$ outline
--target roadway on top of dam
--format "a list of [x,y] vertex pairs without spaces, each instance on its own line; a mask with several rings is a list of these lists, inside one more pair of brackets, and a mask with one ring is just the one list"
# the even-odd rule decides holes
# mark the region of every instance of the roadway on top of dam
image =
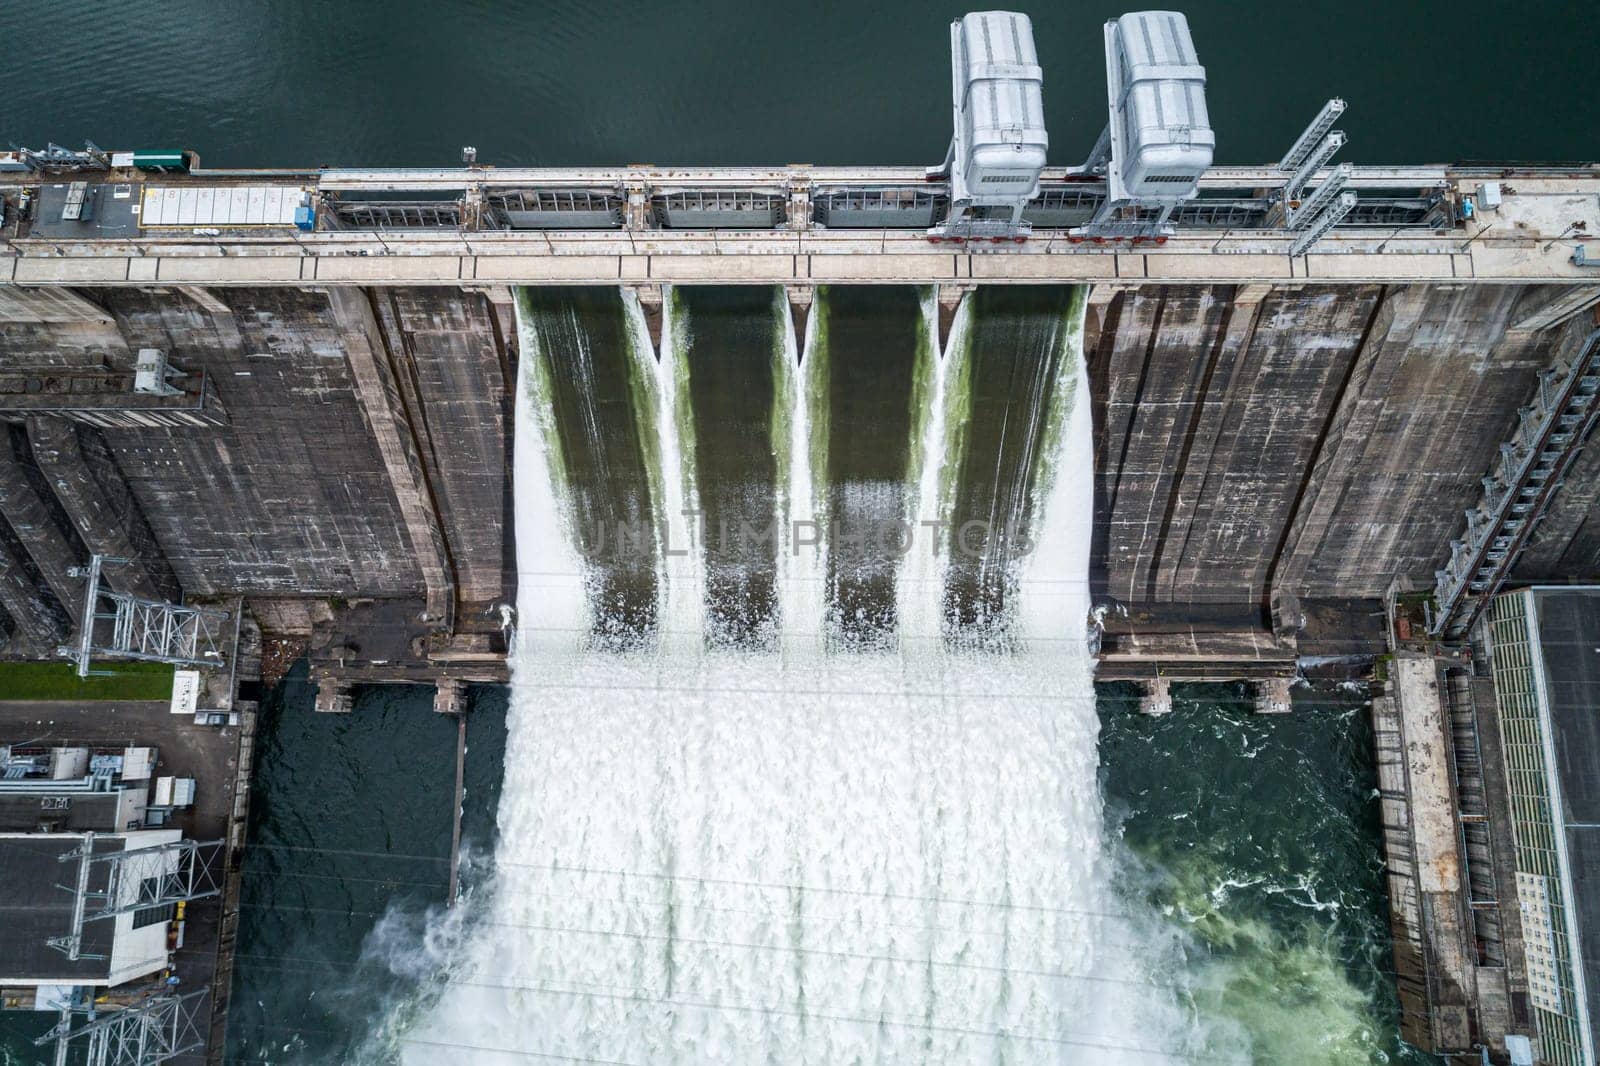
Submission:
[[[1457,170],[1446,167],[1357,167],[1349,177],[1352,190],[1436,186],[1454,203],[1477,195],[1480,181],[1499,180],[1503,205],[1450,228],[1364,226],[1336,228],[1304,255],[1289,254],[1296,234],[1284,229],[1183,228],[1162,245],[1074,242],[1064,229],[1039,229],[1023,244],[932,244],[920,229],[663,229],[634,224],[603,230],[338,229],[302,232],[286,227],[229,230],[140,228],[133,236],[93,238],[35,235],[0,241],[0,283],[29,286],[270,285],[456,285],[717,283],[784,284],[870,283],[975,284],[1082,282],[1131,284],[1600,283],[1600,249],[1582,264],[1584,241],[1600,237],[1600,175],[1592,170]],[[320,172],[212,171],[183,176],[130,175],[150,187],[271,183],[317,196],[462,190],[473,196],[520,188],[610,188],[636,199],[686,189],[766,189],[802,195],[834,185],[907,185],[921,180],[914,168],[795,168],[707,168],[332,170]],[[1206,175],[1200,187],[1269,189],[1285,176],[1268,168],[1218,167]],[[21,178],[19,185],[59,184],[80,176]]]

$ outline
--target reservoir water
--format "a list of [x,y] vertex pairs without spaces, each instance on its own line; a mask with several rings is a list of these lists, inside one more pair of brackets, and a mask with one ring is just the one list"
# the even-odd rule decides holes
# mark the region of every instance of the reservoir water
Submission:
[[[724,0],[693,3],[466,0],[444,7],[421,0],[280,0],[222,7],[204,0],[77,0],[37,5],[8,22],[0,74],[0,141],[139,148],[188,147],[218,166],[454,166],[462,145],[478,146],[482,161],[499,165],[659,163],[937,163],[950,139],[948,23],[971,8],[958,4],[818,2],[801,9]],[[1346,160],[1371,163],[1593,159],[1592,130],[1600,125],[1600,66],[1591,62],[1600,34],[1591,5],[1557,0],[1513,10],[1489,0],[1401,4],[1368,0],[1296,5],[1192,0],[1184,4],[1204,64],[1220,163],[1276,160],[1326,98],[1348,99]],[[1045,77],[1045,106],[1054,163],[1081,162],[1106,120],[1101,23],[1138,5],[1095,3],[1019,5],[1031,15]]]

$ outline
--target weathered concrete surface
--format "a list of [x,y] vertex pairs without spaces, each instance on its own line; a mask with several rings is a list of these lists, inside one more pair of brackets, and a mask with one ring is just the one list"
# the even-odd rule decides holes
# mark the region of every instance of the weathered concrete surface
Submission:
[[369,291],[340,289],[329,292],[330,305],[342,332],[357,399],[380,454],[391,489],[402,516],[413,556],[423,576],[427,620],[447,624],[454,611],[454,588],[441,525],[420,452],[418,434],[403,394],[410,385],[379,326]]
[[43,415],[28,419],[28,436],[35,458],[88,551],[124,560],[121,564],[105,567],[106,582],[116,589],[146,598],[176,601],[182,596],[180,586],[109,445],[97,429]]
[[[1235,657],[1273,673],[1294,660],[1297,600],[1378,598],[1392,579],[1427,584],[1539,371],[1594,323],[1580,296],[1554,287],[1266,283],[1153,286],[1122,278],[1093,290],[1086,339],[1095,404],[1097,520],[1091,570],[1096,594],[1131,608],[1108,634],[1108,651],[1127,659]],[[162,348],[181,369],[208,371],[232,417],[229,427],[109,429],[85,437],[85,463],[131,494],[178,583],[189,593],[418,599],[432,587],[434,614],[452,581],[459,627],[498,629],[492,606],[509,598],[515,579],[507,510],[510,430],[509,389],[517,341],[508,288],[477,284],[340,290],[339,300],[367,311],[340,318],[325,291],[279,287],[61,290],[68,298],[17,302],[0,322],[0,361],[30,368],[127,366],[138,347]],[[1526,553],[1519,576],[1580,576],[1600,571],[1600,449],[1587,448]],[[397,452],[386,461],[352,368],[375,366],[374,388]],[[1565,321],[1539,330],[1513,328],[1571,306]]]
[[1376,288],[1310,288],[1270,292],[1258,305],[1237,303],[1231,288],[1151,289],[1120,294],[1107,312],[1091,362],[1097,429],[1096,549],[1090,562],[1095,591],[1124,602],[1260,603],[1307,469],[1318,449],[1330,408],[1368,329],[1378,297]]
[[[511,399],[515,366],[507,342],[506,323],[487,294],[433,289],[375,289],[374,299],[391,356],[396,357],[412,423],[445,534],[464,622],[481,614],[492,602],[509,602],[514,584],[513,536],[509,512]],[[507,309],[511,331],[515,332],[514,313]]]
[[127,289],[100,294],[115,315],[126,347],[162,347],[179,367],[208,369],[233,415],[230,426],[187,429],[106,430],[104,434],[182,584],[190,593],[287,592],[310,595],[404,595],[420,591],[423,583],[380,456],[357,401],[343,339],[323,294],[290,290],[225,290],[217,294],[233,311],[221,316],[178,294]]
[[1307,489],[1285,549],[1277,581],[1302,595],[1379,596],[1395,575],[1429,582],[1449,539],[1460,530],[1463,511],[1475,503],[1499,443],[1515,424],[1515,411],[1534,390],[1536,372],[1551,360],[1549,335],[1506,331],[1524,293],[1515,286],[1455,289],[1407,285],[1386,290],[1372,328],[1335,408],[1328,433],[1309,474]]
[[48,590],[69,615],[75,616],[82,603],[83,581],[69,574],[69,569],[87,563],[87,553],[44,476],[31,460],[31,452],[23,426],[0,426],[0,515],[29,556]]
[[[1378,599],[1393,579],[1420,587],[1430,581],[1505,436],[1536,385],[1536,374],[1588,326],[1586,313],[1552,330],[1511,330],[1552,299],[1549,291],[1512,286],[1410,286],[1276,289],[1260,286],[1111,288],[1092,298],[1090,363],[1096,406],[1097,519],[1091,572],[1096,594],[1166,619],[1155,639],[1119,637],[1112,650],[1142,656],[1171,642],[1173,604],[1185,604],[1200,629],[1211,629],[1201,603],[1257,611],[1266,627],[1271,603],[1299,598]],[[1600,567],[1600,455],[1589,449],[1520,572],[1545,576],[1595,573]],[[1184,657],[1240,653],[1238,634],[1211,645],[1199,638]],[[1266,637],[1242,651],[1254,662]]]
[[0,610],[7,648],[18,654],[43,657],[52,654],[56,643],[68,633],[67,615],[46,591],[38,571],[30,566],[21,543],[17,541],[4,521],[0,521]]

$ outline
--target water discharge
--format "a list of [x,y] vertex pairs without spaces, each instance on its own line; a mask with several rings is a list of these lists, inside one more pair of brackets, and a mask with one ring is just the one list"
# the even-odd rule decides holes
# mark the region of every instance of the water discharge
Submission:
[[[1097,777],[1098,727],[1086,630],[1093,463],[1079,291],[1064,289],[1023,304],[978,293],[958,315],[950,351],[941,357],[931,297],[910,289],[820,292],[799,353],[782,295],[704,291],[669,295],[658,360],[637,304],[553,290],[523,293],[515,448],[519,618],[494,883],[473,900],[472,930],[428,1016],[401,1039],[409,1061],[676,1063],[1162,1063],[1219,1060],[1217,1035],[1199,1032],[1171,961],[1174,945],[1118,902]],[[585,525],[628,520],[651,532],[607,541]],[[912,532],[904,550],[875,551],[873,537],[890,526]],[[773,539],[754,534],[758,518],[778,527]]]

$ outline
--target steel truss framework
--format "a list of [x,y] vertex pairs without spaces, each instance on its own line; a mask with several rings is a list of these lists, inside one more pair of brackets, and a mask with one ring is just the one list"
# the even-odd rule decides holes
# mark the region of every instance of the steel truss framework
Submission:
[[[219,875],[222,840],[204,841],[180,840],[152,847],[94,853],[96,833],[83,833],[79,848],[62,856],[60,862],[77,861],[75,883],[58,887],[75,894],[71,932],[49,939],[48,944],[73,959],[97,957],[81,953],[83,925],[126,913],[219,895],[222,889]],[[97,869],[105,870],[103,881],[96,877]]]
[[92,1066],[154,1066],[203,1049],[206,1042],[202,1026],[210,1020],[201,1014],[207,991],[203,989],[182,995],[158,994],[121,1009],[91,1017],[81,1024],[73,1025],[73,1011],[63,1011],[61,1019],[53,1029],[35,1041],[37,1046],[55,1042],[55,1063],[59,1066],[72,1062]]
[[1568,366],[1542,372],[1533,402],[1519,411],[1519,425],[1511,440],[1501,443],[1496,469],[1483,482],[1484,491],[1476,508],[1467,511],[1465,536],[1451,542],[1449,563],[1436,572],[1434,616],[1430,619],[1430,634],[1455,639],[1463,638],[1487,601],[1498,591],[1600,414],[1600,329],[1589,334]]
[[105,565],[127,562],[121,559],[95,554],[89,564],[77,646],[60,648],[61,655],[76,662],[78,677],[88,677],[91,659],[97,656],[169,663],[182,666],[217,667],[223,662],[221,625],[231,617],[228,612],[216,609],[187,607],[113,591],[100,582]]

